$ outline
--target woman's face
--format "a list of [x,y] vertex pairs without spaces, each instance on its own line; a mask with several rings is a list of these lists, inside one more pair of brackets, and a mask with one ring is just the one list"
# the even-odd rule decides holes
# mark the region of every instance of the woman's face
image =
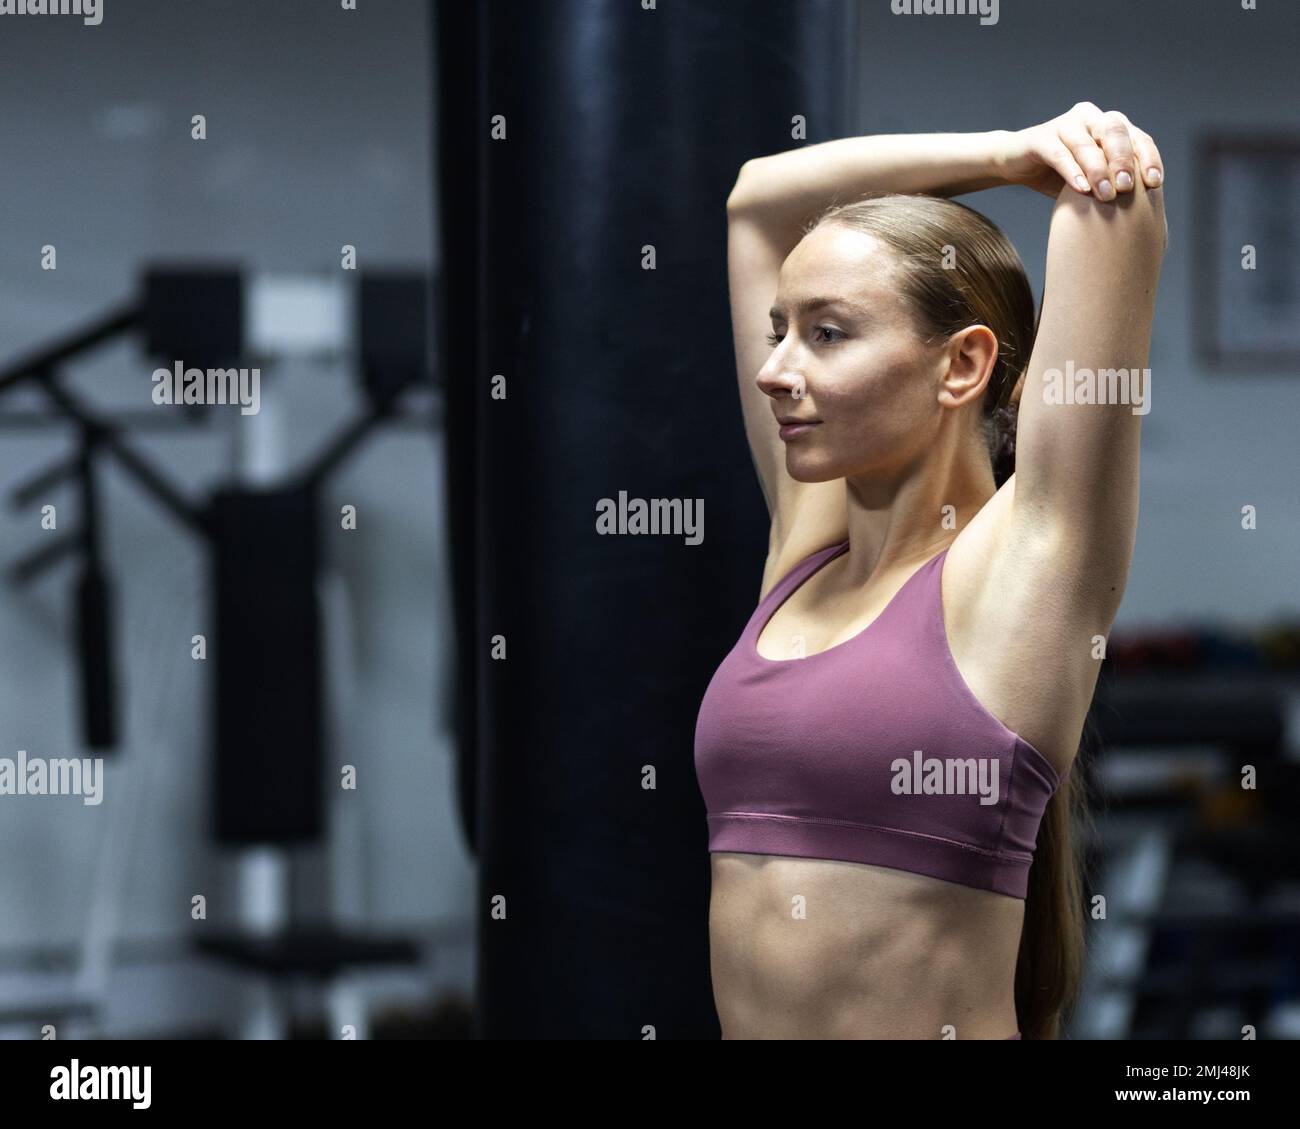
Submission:
[[942,419],[937,394],[944,369],[942,344],[927,346],[920,340],[896,282],[890,249],[874,237],[828,223],[808,234],[787,257],[781,270],[772,315],[774,349],[757,375],[757,384],[770,398],[776,427],[788,420],[811,423],[806,427],[781,427],[788,473],[799,482],[818,482],[864,474],[894,474],[922,456],[931,445]]

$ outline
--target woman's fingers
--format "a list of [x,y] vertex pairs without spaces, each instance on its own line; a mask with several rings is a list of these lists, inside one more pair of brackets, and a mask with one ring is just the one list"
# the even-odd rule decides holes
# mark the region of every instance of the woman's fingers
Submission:
[[1124,113],[1117,111],[1104,112],[1092,102],[1081,102],[1047,126],[1055,135],[1054,141],[1047,138],[1037,156],[1080,193],[1094,192],[1101,201],[1113,201],[1121,194],[1133,191],[1139,176],[1148,189],[1162,186],[1164,174],[1163,161],[1152,137],[1131,123]]
[[1059,135],[1087,179],[1090,186],[1101,200],[1114,199],[1115,191],[1109,179],[1110,174],[1106,156],[1086,128],[1080,123],[1066,123],[1061,126]]
[[1044,156],[1052,168],[1061,176],[1065,183],[1070,185],[1083,194],[1089,193],[1091,189],[1090,183],[1083,170],[1075,159],[1071,149],[1059,138]]
[[[1099,186],[1099,196],[1105,200],[1113,199],[1116,192],[1130,192],[1134,187],[1137,167],[1131,135],[1131,125],[1125,115],[1118,111],[1110,111],[1089,122],[1089,133],[1104,151],[1109,173],[1108,179]],[[1113,192],[1107,193],[1107,185],[1113,187]]]
[[1144,184],[1149,188],[1159,187],[1163,181],[1163,166],[1161,157],[1153,139],[1150,135],[1134,126],[1132,130],[1132,141],[1136,159],[1142,172]]

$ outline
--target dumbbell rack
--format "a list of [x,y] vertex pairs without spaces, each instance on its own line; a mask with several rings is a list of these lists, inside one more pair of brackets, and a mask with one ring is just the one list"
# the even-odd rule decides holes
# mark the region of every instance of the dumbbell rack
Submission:
[[[1294,827],[1300,804],[1300,670],[1236,666],[1181,669],[1104,671],[1091,715],[1099,741],[1095,774],[1105,798],[1095,837],[1087,846],[1099,863],[1088,897],[1105,895],[1108,915],[1090,923],[1088,965],[1080,1003],[1068,1027],[1073,1038],[1242,1038],[1242,1026],[1253,1026],[1259,1037],[1295,1037],[1295,1010],[1300,994],[1300,896],[1300,839]],[[1254,767],[1258,787],[1243,790],[1240,772],[1246,764]]]

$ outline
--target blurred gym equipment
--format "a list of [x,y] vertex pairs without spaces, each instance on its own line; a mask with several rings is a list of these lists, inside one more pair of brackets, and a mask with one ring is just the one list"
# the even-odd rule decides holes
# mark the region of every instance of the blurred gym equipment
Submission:
[[[11,566],[10,584],[28,585],[67,557],[76,560],[75,599],[83,740],[89,748],[112,756],[118,744],[112,579],[103,549],[105,516],[95,484],[102,460],[111,459],[185,529],[202,537],[210,552],[213,806],[210,832],[217,847],[239,851],[240,929],[223,933],[195,927],[198,949],[249,974],[272,975],[281,992],[264,992],[245,1020],[245,1036],[283,1036],[293,979],[306,979],[331,993],[330,1012],[364,1034],[365,1014],[346,979],[350,969],[414,963],[421,957],[415,941],[317,926],[298,927],[291,912],[291,846],[319,842],[326,832],[322,696],[321,558],[317,517],[319,489],[378,425],[401,422],[432,428],[439,424],[430,339],[431,282],[424,274],[402,271],[359,272],[351,330],[366,410],[331,439],[305,467],[292,471],[282,465],[273,374],[265,383],[262,409],[241,420],[233,476],[204,502],[191,500],[131,444],[131,430],[210,427],[212,411],[240,409],[191,404],[106,414],[67,388],[59,374],[66,365],[124,334],[136,334],[147,356],[203,370],[247,366],[250,353],[267,369],[286,356],[336,356],[348,346],[347,293],[334,281],[258,279],[251,287],[237,268],[212,264],[156,265],[144,269],[139,301],[0,371],[0,396],[26,384],[38,387],[50,402],[50,413],[0,414],[0,426],[79,428],[80,453],[33,475],[11,493],[14,507],[30,506],[67,481],[79,485],[82,524]],[[121,846],[150,766],[137,764],[136,780],[112,803],[77,967],[70,975],[0,979],[0,1023],[29,1019],[65,1020],[93,1033],[95,1012],[107,988],[118,913],[129,881]],[[431,395],[432,409],[413,410],[402,402],[414,388]]]

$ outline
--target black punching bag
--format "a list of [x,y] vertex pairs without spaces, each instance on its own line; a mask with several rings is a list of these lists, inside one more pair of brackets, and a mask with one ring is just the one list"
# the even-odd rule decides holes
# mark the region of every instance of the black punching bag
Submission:
[[478,853],[478,804],[477,559],[478,519],[476,418],[479,398],[478,295],[479,262],[478,246],[481,145],[475,89],[481,77],[478,61],[481,17],[473,4],[433,1],[433,30],[437,48],[434,75],[437,116],[435,153],[439,242],[434,337],[438,358],[436,369],[443,392],[444,420],[454,410],[456,419],[444,427],[445,483],[454,640],[450,701],[436,700],[435,710],[449,708],[457,751],[455,805],[470,852]]
[[[853,0],[486,0],[475,5],[437,4],[444,305],[439,321],[445,353],[449,474],[463,704],[478,706],[467,756],[477,768],[476,838],[480,863],[478,1033],[487,1038],[708,1038],[719,1034],[709,980],[707,826],[693,765],[694,721],[708,681],[756,605],[767,542],[767,515],[746,445],[737,395],[726,284],[725,198],[744,159],[848,134]],[[639,501],[648,505],[646,532],[634,520]]]

